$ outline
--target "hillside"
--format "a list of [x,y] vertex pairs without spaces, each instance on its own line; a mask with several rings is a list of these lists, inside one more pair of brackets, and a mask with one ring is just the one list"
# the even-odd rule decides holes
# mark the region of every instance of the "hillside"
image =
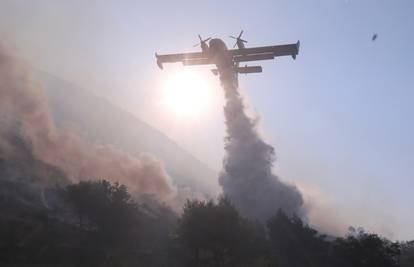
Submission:
[[43,85],[49,99],[49,104],[55,121],[58,126],[69,124],[74,125],[82,131],[90,140],[110,145],[134,155],[145,152],[153,154],[163,162],[168,173],[179,187],[189,187],[193,192],[213,195],[218,192],[217,174],[193,156],[179,147],[176,143],[158,130],[145,123],[135,116],[114,105],[104,98],[98,97],[89,91],[44,72],[38,72],[37,77]]

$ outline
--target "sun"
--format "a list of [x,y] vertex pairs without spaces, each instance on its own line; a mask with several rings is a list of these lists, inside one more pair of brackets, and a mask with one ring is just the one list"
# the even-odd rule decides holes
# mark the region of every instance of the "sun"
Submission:
[[206,79],[200,74],[194,71],[185,70],[176,73],[175,75],[168,77],[165,81],[163,88],[161,104],[170,112],[172,112],[177,118],[193,118],[200,115],[207,110],[212,98],[211,89]]

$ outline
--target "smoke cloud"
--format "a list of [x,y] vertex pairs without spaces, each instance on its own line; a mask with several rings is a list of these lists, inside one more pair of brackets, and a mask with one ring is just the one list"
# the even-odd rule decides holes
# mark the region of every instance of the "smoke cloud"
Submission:
[[67,129],[58,129],[53,122],[45,94],[41,86],[34,82],[28,69],[0,41],[0,160],[18,156],[22,146],[16,146],[9,138],[11,132],[20,136],[34,158],[60,170],[73,181],[78,181],[82,179],[105,179],[119,182],[128,186],[132,193],[136,193],[152,195],[161,202],[167,202],[175,198],[176,191],[164,169],[162,163],[150,155],[143,155],[135,157],[108,146],[89,143],[75,131]]
[[275,158],[274,148],[264,142],[258,134],[256,128],[256,121],[249,118],[246,114],[242,99],[238,91],[237,80],[231,69],[221,71],[220,79],[225,92],[226,103],[224,109],[225,121],[227,128],[227,135],[225,141],[225,145],[226,155],[223,164],[223,170],[219,178],[220,185],[222,186],[224,194],[230,198],[242,214],[250,218],[265,220],[276,213],[279,208],[285,212],[290,215],[294,214],[301,215],[303,200],[301,193],[293,185],[289,185],[280,181],[278,177],[272,174],[272,168]]

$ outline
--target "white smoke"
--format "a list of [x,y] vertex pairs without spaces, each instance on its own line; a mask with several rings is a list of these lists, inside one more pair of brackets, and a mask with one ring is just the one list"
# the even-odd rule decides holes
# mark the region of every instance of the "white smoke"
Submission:
[[301,193],[297,190],[295,186],[284,183],[276,176],[272,172],[272,168],[275,158],[274,148],[268,144],[264,142],[258,134],[256,128],[257,121],[249,118],[246,114],[242,99],[238,91],[237,79],[231,68],[226,70],[221,70],[220,78],[225,93],[226,103],[224,108],[225,120],[227,128],[227,135],[225,141],[225,145],[226,155],[223,164],[223,170],[219,178],[220,185],[223,187],[224,194],[230,198],[242,214],[251,218],[262,220],[266,220],[280,209],[290,215],[294,214],[301,215],[302,211],[303,199]]
[[162,163],[150,155],[143,155],[135,157],[108,146],[93,144],[87,141],[74,131],[58,129],[53,122],[45,94],[41,86],[33,81],[30,72],[21,61],[6,48],[5,44],[0,42],[0,159],[9,158],[19,154],[23,146],[16,146],[8,137],[12,131],[23,140],[35,159],[61,170],[66,176],[74,181],[78,181],[82,179],[105,179],[119,182],[128,186],[131,192],[135,193],[152,195],[161,202],[174,202],[176,191],[163,167]]

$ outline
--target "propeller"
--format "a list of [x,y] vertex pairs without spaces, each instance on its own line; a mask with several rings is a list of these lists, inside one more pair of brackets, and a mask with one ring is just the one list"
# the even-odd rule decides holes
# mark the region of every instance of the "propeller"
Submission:
[[247,43],[247,41],[242,39],[241,40],[242,33],[243,35],[243,30],[242,30],[239,35],[238,37],[230,36],[229,37],[237,40],[236,41],[236,42],[233,47],[237,47],[236,46],[239,41],[246,43]]
[[198,36],[200,40],[200,42],[192,46],[195,47],[196,47],[200,45],[205,43],[211,39],[211,37],[208,38],[203,40],[200,34],[198,34]]

